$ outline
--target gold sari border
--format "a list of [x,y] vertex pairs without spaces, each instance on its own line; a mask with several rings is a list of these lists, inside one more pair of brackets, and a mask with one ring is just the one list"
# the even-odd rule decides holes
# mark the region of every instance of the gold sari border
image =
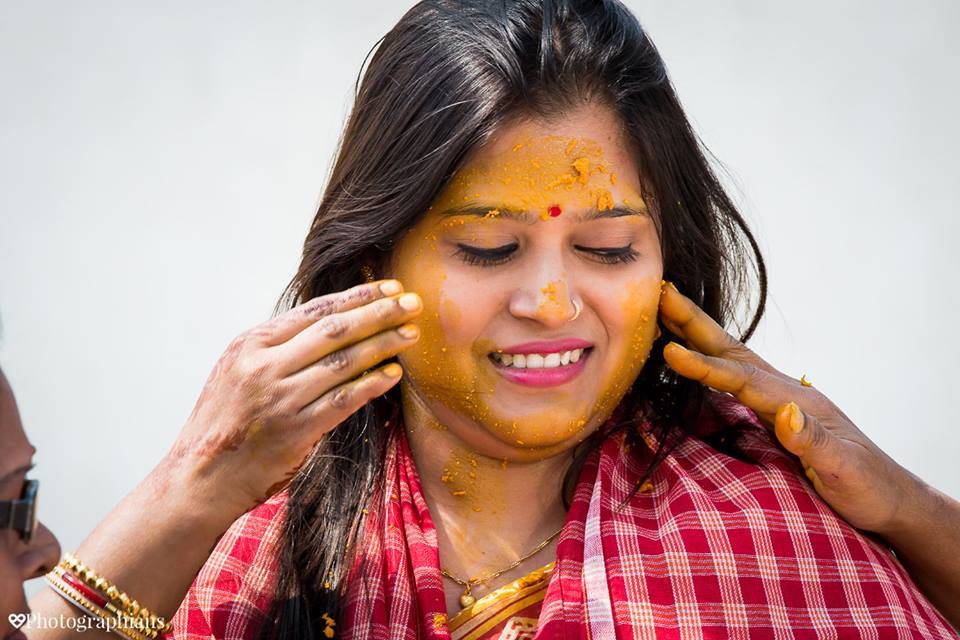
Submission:
[[555,563],[553,561],[499,588],[480,598],[472,605],[459,611],[449,622],[449,630],[453,631],[467,622],[475,616],[504,599],[519,597],[523,598],[541,588],[541,583],[547,578],[554,568]]

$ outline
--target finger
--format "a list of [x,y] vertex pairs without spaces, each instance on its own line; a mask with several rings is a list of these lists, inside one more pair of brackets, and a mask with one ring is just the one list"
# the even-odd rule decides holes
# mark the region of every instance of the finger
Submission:
[[726,357],[751,363],[771,373],[782,374],[728,333],[715,321],[690,299],[680,293],[673,284],[668,282],[663,288],[660,300],[660,312],[661,320],[668,329],[688,342],[691,347],[709,356]]
[[381,332],[353,345],[330,353],[309,366],[286,379],[285,386],[291,390],[293,405],[298,411],[311,403],[332,388],[364,372],[387,358],[394,356],[417,342],[421,332],[416,325],[407,323],[395,329]]
[[402,375],[402,367],[394,362],[369,372],[357,378],[332,389],[302,409],[298,415],[311,427],[310,437],[315,439],[331,430],[371,400],[385,393],[399,381]]
[[306,328],[322,318],[334,313],[342,312],[368,304],[378,299],[399,294],[404,289],[398,280],[383,280],[375,282],[362,284],[345,290],[314,298],[275,317],[263,324],[258,332],[263,336],[265,346],[276,346],[289,340]]
[[327,355],[412,319],[422,311],[422,301],[416,293],[408,292],[399,295],[376,300],[360,307],[327,315],[303,330],[290,340],[276,347],[280,373],[286,377],[309,366]]
[[675,342],[670,342],[664,348],[663,352],[665,361],[674,371],[687,378],[698,381],[714,389],[732,394],[742,403],[750,408],[763,420],[772,423],[776,410],[783,402],[777,398],[790,397],[786,394],[790,388],[787,383],[763,370],[751,363],[710,356],[685,348]]
[[778,440],[788,451],[800,458],[805,468],[822,467],[832,461],[839,447],[836,437],[824,427],[815,416],[803,412],[797,404],[793,401],[782,404],[775,413],[774,431]]

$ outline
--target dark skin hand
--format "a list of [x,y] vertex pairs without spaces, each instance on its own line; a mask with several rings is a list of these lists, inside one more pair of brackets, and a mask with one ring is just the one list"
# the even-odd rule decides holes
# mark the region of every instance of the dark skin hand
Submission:
[[831,400],[810,384],[780,372],[732,336],[670,283],[664,284],[660,304],[660,322],[685,342],[686,347],[672,341],[664,347],[664,360],[677,373],[719,391],[730,393],[753,411],[773,431],[782,446],[798,458],[817,493],[844,519],[859,529],[878,534],[892,546],[916,583],[954,626],[960,626],[960,503],[921,481],[878,448]]

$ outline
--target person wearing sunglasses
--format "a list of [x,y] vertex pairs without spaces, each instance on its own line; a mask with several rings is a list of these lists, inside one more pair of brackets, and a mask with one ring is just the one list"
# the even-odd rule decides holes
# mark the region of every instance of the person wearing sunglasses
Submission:
[[41,576],[55,566],[60,556],[60,547],[54,535],[37,520],[38,481],[27,479],[35,449],[29,442],[22,427],[12,391],[2,371],[0,371],[0,480],[0,582],[0,630],[6,630],[3,637],[23,637],[14,626],[18,616],[26,616],[28,610],[22,586],[23,581]]

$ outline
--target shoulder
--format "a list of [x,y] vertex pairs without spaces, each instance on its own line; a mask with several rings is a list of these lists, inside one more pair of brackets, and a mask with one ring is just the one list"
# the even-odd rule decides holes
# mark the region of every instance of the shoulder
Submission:
[[[902,615],[906,625],[922,630],[940,629],[940,618],[886,545],[849,525],[822,500],[809,483],[798,460],[780,447],[774,436],[749,409],[726,394],[711,392],[702,422],[703,430],[674,446],[654,475],[654,488],[650,496],[660,538],[676,538],[677,549],[702,550],[730,562],[731,578],[754,583],[764,591],[788,602],[798,590],[823,603],[838,616],[854,605],[862,607],[870,622],[882,626],[891,613]],[[738,447],[751,460],[741,459],[720,451],[713,443],[726,430],[737,434]]]
[[281,492],[235,521],[221,538],[197,576],[172,621],[174,638],[224,638],[247,639],[254,638],[270,608],[278,570],[277,553],[281,538],[286,509],[287,493]]

